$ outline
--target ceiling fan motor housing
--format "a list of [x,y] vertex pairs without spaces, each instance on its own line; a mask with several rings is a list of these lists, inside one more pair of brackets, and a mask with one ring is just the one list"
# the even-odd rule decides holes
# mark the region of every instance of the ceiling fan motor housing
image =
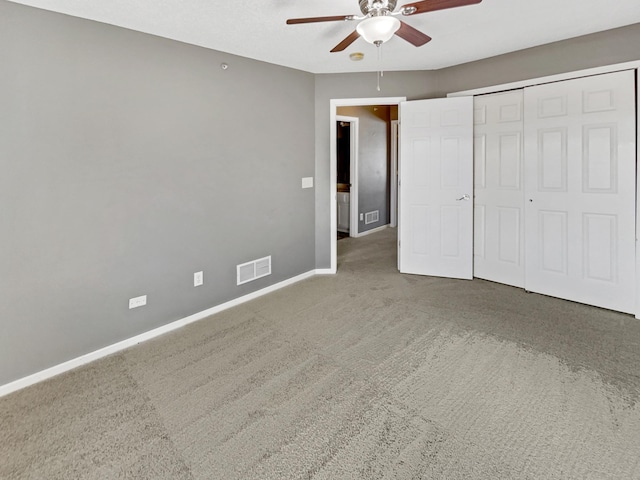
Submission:
[[360,0],[359,4],[361,12],[365,15],[373,14],[374,16],[379,15],[385,15],[391,13],[395,8],[398,0]]

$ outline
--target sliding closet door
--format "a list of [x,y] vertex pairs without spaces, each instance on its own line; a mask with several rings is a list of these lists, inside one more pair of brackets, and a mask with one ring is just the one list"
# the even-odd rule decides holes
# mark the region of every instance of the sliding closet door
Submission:
[[524,250],[523,246],[524,230],[523,139],[523,90],[474,97],[474,276],[481,278],[524,288]]
[[525,141],[526,289],[531,291],[630,313],[635,311],[635,110],[634,72],[627,71],[525,88]]

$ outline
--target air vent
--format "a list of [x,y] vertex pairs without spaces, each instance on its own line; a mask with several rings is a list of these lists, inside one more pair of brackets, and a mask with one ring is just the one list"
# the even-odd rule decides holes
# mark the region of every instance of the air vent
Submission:
[[379,212],[378,210],[366,213],[365,214],[365,224],[369,224],[374,223],[379,221]]
[[271,256],[262,258],[239,265],[237,265],[237,286],[257,279],[271,274]]

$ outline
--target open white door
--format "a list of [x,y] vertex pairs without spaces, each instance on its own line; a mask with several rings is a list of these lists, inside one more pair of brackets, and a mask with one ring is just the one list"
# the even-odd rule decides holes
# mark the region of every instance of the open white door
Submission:
[[404,102],[400,104],[400,131],[399,258],[400,272],[405,273],[471,279],[473,274],[473,97],[468,97],[450,98]]

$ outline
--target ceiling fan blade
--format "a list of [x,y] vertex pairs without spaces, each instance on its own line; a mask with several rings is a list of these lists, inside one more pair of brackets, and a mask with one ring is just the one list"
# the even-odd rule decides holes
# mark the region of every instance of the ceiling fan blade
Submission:
[[417,47],[419,47],[427,43],[432,40],[432,38],[411,26],[401,21],[401,25],[398,31],[395,32],[395,34],[410,43]]
[[331,53],[340,52],[344,50],[360,37],[359,33],[355,30],[330,51]]
[[321,22],[344,21],[352,20],[354,16],[352,15],[343,15],[341,16],[334,16],[316,17],[289,19],[285,23],[289,25],[296,24],[314,23]]
[[399,10],[405,15],[412,15],[424,13],[451,8],[459,7],[481,3],[482,0],[425,0],[405,5]]

